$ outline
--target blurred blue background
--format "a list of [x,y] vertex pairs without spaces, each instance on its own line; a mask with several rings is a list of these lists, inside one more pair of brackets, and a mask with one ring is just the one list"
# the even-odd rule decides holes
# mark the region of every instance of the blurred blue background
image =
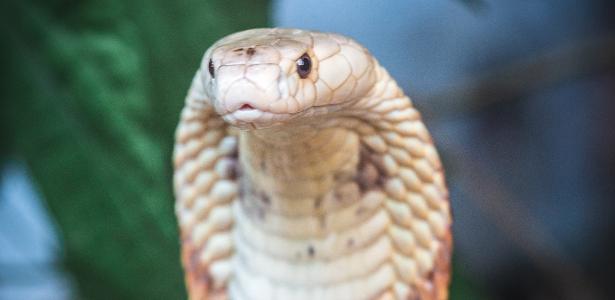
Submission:
[[[54,5],[9,4],[4,11],[16,11],[15,16],[5,18],[7,64],[22,71],[6,72],[2,109],[4,154],[0,200],[0,299],[56,299],[153,296],[161,299],[182,295],[180,273],[170,191],[170,150],[173,130],[186,88],[204,50],[216,39],[233,31],[256,26],[296,27],[347,34],[365,45],[393,75],[421,111],[445,162],[454,213],[455,254],[452,299],[613,299],[615,292],[610,279],[614,278],[613,231],[615,177],[615,6],[611,1],[463,1],[459,0],[367,1],[301,1],[277,0],[266,2],[189,1],[122,4],[99,13],[102,5],[80,5],[60,1]],[[124,191],[90,190],[71,200],[60,196],[67,187],[81,183],[79,177],[102,171],[102,176],[84,184],[109,183],[122,174],[108,171],[128,164],[143,182],[120,187],[135,193],[150,186],[158,186],[155,196],[143,196],[142,204],[127,205]],[[43,128],[57,122],[67,123],[89,137],[82,141],[104,151],[107,162],[98,168],[86,158],[76,158],[67,150],[49,141],[64,132],[42,135]],[[75,63],[74,70],[63,66],[64,61],[79,62],[81,50],[89,51],[90,44],[64,55],[57,43],[77,42],[91,38],[97,54],[93,64]],[[132,101],[107,110],[87,101],[89,94],[105,88],[116,88],[117,94],[105,92],[94,100],[108,102]],[[47,108],[63,104],[65,110],[48,123],[28,122],[33,128],[24,131],[24,119],[48,116]],[[79,67],[103,67],[83,84],[72,78],[80,75]],[[116,277],[116,272],[143,274],[141,264],[155,264],[146,271],[162,273],[152,279],[145,276]],[[154,216],[156,225],[125,225],[126,218],[139,220],[143,215]],[[117,140],[125,133],[106,128],[121,125],[131,129],[130,146]],[[155,285],[166,292],[129,291],[131,284]],[[64,34],[75,31],[75,41],[62,37],[41,43],[45,35]],[[96,222],[83,222],[83,212],[109,216]],[[116,257],[97,264],[90,260],[107,255]],[[161,160],[150,165],[138,162],[145,155],[146,160]],[[100,201],[112,201],[111,207],[98,208]],[[58,168],[76,176],[54,175]],[[131,262],[130,255],[142,257],[144,252],[148,258]],[[103,251],[95,249],[97,244],[112,244]],[[135,264],[134,268],[122,270],[120,264]],[[66,156],[53,156],[53,151],[67,151]],[[120,234],[125,245],[114,247]],[[113,125],[124,117],[132,123]],[[92,200],[86,204],[76,205],[84,197]],[[74,226],[83,226],[83,232],[73,232]],[[153,250],[159,242],[166,250]],[[101,231],[95,238],[82,236]],[[97,89],[98,80],[109,83]],[[87,146],[80,151],[91,153]]]

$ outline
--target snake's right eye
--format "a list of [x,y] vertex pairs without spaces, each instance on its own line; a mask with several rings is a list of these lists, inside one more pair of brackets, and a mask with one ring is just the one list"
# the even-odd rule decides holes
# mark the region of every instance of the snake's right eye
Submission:
[[214,68],[215,70],[213,62],[210,58],[208,65],[208,69],[209,73],[213,79],[214,77],[215,79]]
[[304,53],[296,62],[297,68],[298,75],[299,73],[300,78],[307,78],[311,70],[311,66],[312,66],[311,60],[308,54]]

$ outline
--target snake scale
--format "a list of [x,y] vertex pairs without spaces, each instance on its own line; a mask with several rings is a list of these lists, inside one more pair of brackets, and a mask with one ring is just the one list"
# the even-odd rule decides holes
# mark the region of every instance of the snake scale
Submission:
[[451,219],[447,188],[440,160],[429,133],[412,103],[386,71],[366,49],[353,40],[341,35],[293,29],[264,28],[242,31],[222,38],[207,50],[188,93],[177,130],[174,154],[176,209],[181,235],[181,255],[190,299],[447,299],[450,273],[451,239]]

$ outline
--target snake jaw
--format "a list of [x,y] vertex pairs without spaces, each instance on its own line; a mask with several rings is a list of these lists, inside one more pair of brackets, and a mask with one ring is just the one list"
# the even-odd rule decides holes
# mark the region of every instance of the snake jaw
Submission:
[[340,104],[335,105],[321,106],[311,106],[293,113],[278,113],[262,110],[257,108],[247,109],[243,109],[239,108],[233,111],[226,113],[219,113],[223,120],[230,125],[242,130],[265,129],[284,125],[289,126],[299,124],[316,123],[322,126],[327,127],[325,122],[316,117],[335,114],[337,112],[344,109],[345,105]]
[[263,111],[253,108],[249,109],[239,109],[227,114],[225,120],[233,125],[239,125],[253,123],[251,124],[257,123],[261,123],[264,113]]
[[263,129],[284,124],[288,120],[292,118],[292,114],[282,114],[269,112],[254,108],[247,108],[241,109],[242,108],[221,115],[224,121],[233,126],[242,130]]

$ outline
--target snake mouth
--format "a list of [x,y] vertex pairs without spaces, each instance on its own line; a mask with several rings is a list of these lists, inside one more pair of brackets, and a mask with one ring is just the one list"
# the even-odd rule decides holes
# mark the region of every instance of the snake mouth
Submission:
[[249,103],[245,103],[238,106],[236,109],[221,115],[224,120],[231,125],[244,130],[266,128],[281,124],[291,118],[293,114],[283,113],[275,113],[259,109]]
[[241,105],[239,109],[240,110],[250,110],[255,108],[251,105],[246,103],[246,104]]
[[347,106],[347,103],[341,103],[330,105],[308,107],[296,112],[290,113],[279,113],[262,110],[248,103],[245,103],[238,106],[235,110],[229,111],[220,115],[223,119],[227,123],[242,130],[248,130],[268,128],[291,123],[295,120],[300,120],[307,116],[319,116],[337,112]]

